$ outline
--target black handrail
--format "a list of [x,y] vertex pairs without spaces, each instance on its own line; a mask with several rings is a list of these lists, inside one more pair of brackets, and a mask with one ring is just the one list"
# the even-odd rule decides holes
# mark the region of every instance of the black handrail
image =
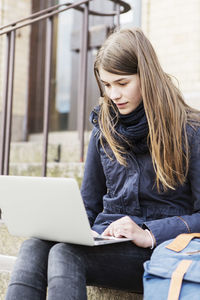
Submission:
[[13,86],[15,51],[15,38],[16,30],[18,29],[46,19],[47,21],[46,44],[45,77],[44,98],[44,116],[43,131],[44,135],[43,146],[43,161],[42,175],[46,177],[48,139],[49,115],[50,87],[51,60],[52,54],[53,20],[54,16],[72,8],[77,9],[83,12],[82,40],[80,52],[81,62],[80,61],[81,69],[79,83],[78,99],[81,110],[81,124],[80,128],[81,148],[81,154],[80,161],[83,161],[84,153],[84,141],[85,119],[86,96],[87,76],[87,62],[88,40],[88,21],[89,15],[104,16],[117,16],[117,25],[119,25],[119,15],[128,11],[131,9],[130,5],[121,0],[108,0],[116,3],[116,11],[109,13],[103,13],[95,11],[89,9],[89,5],[92,0],[81,0],[74,3],[65,2],[66,3],[50,7],[27,17],[11,23],[0,28],[0,36],[7,35],[6,61],[5,68],[5,73],[3,89],[2,120],[0,158],[0,174],[9,174],[9,166],[10,146],[11,134],[12,112]]
[[[0,35],[6,34],[7,32],[21,28],[32,24],[39,21],[60,13],[71,8],[84,12],[84,8],[80,7],[80,5],[90,2],[94,0],[83,0],[78,2],[73,3],[69,3],[69,2],[58,5],[53,6],[35,13],[25,18],[23,18],[15,22],[0,27]],[[108,0],[115,3],[119,5],[120,8],[120,14],[123,14],[127,12],[131,9],[131,6],[127,3],[121,0]],[[118,14],[118,11],[114,11],[109,13],[105,13],[99,12],[92,10],[88,10],[89,15],[102,16],[114,16]],[[63,6],[67,6],[67,8],[62,9],[58,9]],[[31,20],[30,22],[26,22],[24,21],[29,21],[27,20]],[[17,25],[21,23],[23,23],[21,25]],[[5,28],[9,28],[6,31]],[[121,10],[122,6],[123,10]],[[39,17],[42,16],[41,18]]]

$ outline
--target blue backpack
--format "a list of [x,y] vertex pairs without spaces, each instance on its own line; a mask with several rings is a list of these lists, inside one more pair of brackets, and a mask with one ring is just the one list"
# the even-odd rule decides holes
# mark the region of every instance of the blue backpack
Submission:
[[150,260],[144,263],[144,268],[145,270],[143,278],[144,290],[144,296],[143,300],[200,300],[200,233],[194,233],[190,234],[181,234],[174,239],[165,242],[156,247],[152,255]]

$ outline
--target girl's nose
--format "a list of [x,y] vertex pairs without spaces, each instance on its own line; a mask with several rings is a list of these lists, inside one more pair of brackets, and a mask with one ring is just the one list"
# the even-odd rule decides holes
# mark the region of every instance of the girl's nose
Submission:
[[110,93],[109,97],[110,97],[111,100],[115,100],[120,99],[121,95],[120,91],[116,88],[113,88],[112,86]]

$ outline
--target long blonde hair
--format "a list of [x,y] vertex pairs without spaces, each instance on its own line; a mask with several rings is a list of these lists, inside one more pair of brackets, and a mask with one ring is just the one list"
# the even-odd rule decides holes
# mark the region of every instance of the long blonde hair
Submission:
[[[149,148],[151,155],[154,169],[156,173],[156,182],[158,190],[160,190],[160,182],[165,190],[169,189],[175,189],[178,184],[184,184],[188,171],[190,154],[186,129],[187,122],[192,126],[200,124],[200,116],[198,111],[190,107],[186,104],[180,91],[175,85],[169,75],[163,71],[151,43],[140,29],[136,28],[134,29],[123,29],[111,34],[98,52],[94,66],[95,75],[98,83],[103,101],[100,107],[99,121],[102,134],[109,145],[120,164],[126,165],[125,155],[126,151],[114,138],[116,134],[115,125],[117,118],[114,122],[110,112],[110,107],[116,110],[113,105],[112,101],[104,93],[99,76],[98,71],[100,67],[111,73],[125,75],[138,74],[140,79],[141,92],[145,111],[149,128]],[[100,143],[104,144],[102,138]]]

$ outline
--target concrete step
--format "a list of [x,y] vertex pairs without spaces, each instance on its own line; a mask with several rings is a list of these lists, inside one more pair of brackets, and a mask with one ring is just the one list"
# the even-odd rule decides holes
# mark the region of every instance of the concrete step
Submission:
[[[59,131],[55,132],[49,132],[48,139],[50,144],[51,143],[58,143],[56,144],[62,143],[70,145],[79,145],[80,143],[80,138],[78,132],[79,131]],[[43,135],[42,133],[39,133],[35,134],[29,134],[28,139],[29,142],[39,142],[43,141]],[[88,143],[89,137],[90,137],[91,131],[86,131],[84,135],[85,143]]]
[[16,260],[16,257],[12,256],[2,255],[0,255],[0,300],[1,300],[5,299],[5,295],[7,288],[10,277],[11,272],[13,268],[14,264]]
[[111,289],[96,287],[87,287],[87,290],[88,300],[141,300],[143,299],[143,295],[141,294],[130,293],[123,291]]
[[5,296],[9,280],[10,276],[10,272],[5,271],[1,270],[0,271],[0,300],[4,300],[5,298]]
[[[80,140],[77,131],[65,132],[55,132],[49,133],[49,137],[48,139],[49,143],[48,148],[48,162],[54,162],[59,159],[61,163],[62,162],[80,162]],[[29,136],[29,142],[12,142],[11,144],[10,157],[10,161],[15,163],[16,162],[42,162],[43,144],[43,134],[34,134]],[[91,132],[85,132],[84,138],[85,142],[85,154],[87,151],[87,149]]]
[[[15,143],[11,143],[10,160],[11,163],[28,162],[26,163],[35,162],[41,162],[42,160],[42,144],[38,142],[17,142]],[[58,145],[56,144],[49,144],[48,147],[48,161],[54,162],[58,157]]]
[[2,220],[0,220],[0,255],[13,256],[17,256],[19,250],[23,241],[26,239],[22,237],[17,237],[10,234],[8,231],[6,226]]
[[[42,156],[43,150],[43,144],[39,142],[18,142],[14,143],[11,143],[10,158],[10,162],[14,162],[12,163],[19,162],[41,162],[42,160],[43,154]],[[59,143],[50,143],[48,146],[48,153],[47,160],[50,162],[79,162],[80,160],[80,145],[75,143],[71,139],[71,144]],[[87,143],[84,148],[85,154],[87,151],[88,143]]]
[[2,272],[6,272],[10,273],[12,271],[14,264],[16,260],[16,257],[15,256],[1,255],[0,253],[0,271]]
[[[80,184],[82,180],[84,169],[84,163],[73,162],[63,163],[57,163],[49,162],[47,165],[47,176],[52,177],[72,177],[76,179],[80,186]],[[42,176],[42,164],[40,163],[11,163],[10,166],[10,170],[9,174],[19,176],[17,175],[26,176]]]

